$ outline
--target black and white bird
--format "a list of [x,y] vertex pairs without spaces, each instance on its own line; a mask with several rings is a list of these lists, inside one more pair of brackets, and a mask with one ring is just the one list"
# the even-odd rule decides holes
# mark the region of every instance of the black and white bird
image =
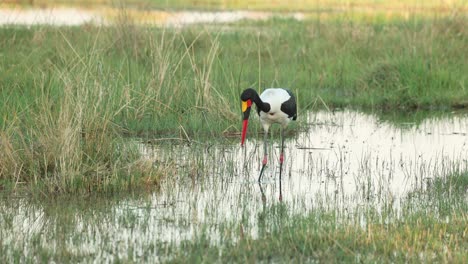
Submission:
[[264,130],[264,157],[258,181],[260,183],[264,169],[267,163],[268,158],[267,147],[268,132],[271,125],[276,123],[281,125],[281,151],[279,160],[280,166],[280,175],[279,179],[280,185],[280,200],[282,199],[281,190],[281,184],[282,166],[284,159],[284,131],[288,124],[292,120],[296,120],[297,116],[297,108],[295,96],[289,90],[281,88],[269,88],[263,91],[259,97],[258,93],[253,89],[249,88],[242,92],[241,96],[243,117],[243,124],[241,138],[241,146],[245,145],[244,144],[247,130],[251,107],[253,103],[256,105],[261,124]]

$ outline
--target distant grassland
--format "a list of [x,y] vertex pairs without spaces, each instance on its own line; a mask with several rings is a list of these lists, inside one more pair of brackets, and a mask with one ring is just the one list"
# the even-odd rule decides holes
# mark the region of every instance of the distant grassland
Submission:
[[323,1],[317,0],[258,0],[254,1],[244,0],[199,0],[195,1],[191,0],[129,0],[125,1],[107,0],[99,0],[95,1],[87,0],[76,0],[72,1],[60,0],[6,0],[6,4],[17,4],[43,6],[61,5],[90,6],[114,6],[123,5],[131,7],[144,8],[160,8],[177,9],[181,8],[188,9],[245,9],[279,11],[296,11],[339,10],[348,9],[363,10],[363,9],[375,11],[379,10],[384,11],[399,11],[410,12],[426,10],[441,12],[447,12],[454,8],[466,8],[467,2],[462,0],[450,1],[430,0],[426,1],[418,0],[392,0],[388,1],[376,0],[358,0],[350,1],[328,0]]
[[468,12],[468,3],[464,0],[444,1],[434,0],[426,1],[414,0],[406,1],[394,0],[390,1],[370,0],[341,1],[335,0],[320,1],[316,0],[278,0],[274,1],[262,0],[255,1],[237,0],[201,0],[197,1],[185,0],[130,0],[126,1],[104,0],[93,1],[87,0],[66,1],[62,0],[8,0],[3,2],[0,7],[19,7],[47,8],[60,7],[77,7],[94,9],[111,21],[118,16],[122,8],[126,8],[126,12],[136,22],[160,20],[166,16],[165,12],[184,10],[198,10],[202,11],[233,10],[265,11],[282,13],[287,12],[299,12],[306,17],[325,19],[336,19],[375,20],[386,21],[390,19],[407,19],[414,16],[429,18],[452,17],[460,14],[465,16]]
[[352,106],[367,109],[400,110],[430,109],[449,110],[455,108],[463,108],[468,105],[467,76],[468,69],[466,48],[467,34],[464,16],[432,20],[419,19],[382,23],[347,20],[327,22],[313,20],[302,22],[286,19],[277,19],[261,22],[244,22],[222,26],[208,25],[176,30],[140,27],[126,21],[111,27],[102,28],[91,26],[71,28],[36,27],[31,28],[9,27],[0,29],[1,81],[2,89],[0,106],[4,117],[0,125],[5,126],[11,117],[29,121],[32,113],[38,113],[43,106],[38,99],[48,100],[54,113],[61,108],[55,106],[69,87],[75,96],[80,89],[103,96],[95,107],[109,109],[115,114],[110,121],[130,132],[148,130],[166,134],[182,126],[190,135],[196,132],[219,133],[238,121],[239,95],[242,90],[251,86],[260,90],[267,87],[287,87],[297,93],[301,112],[315,105],[334,107]]
[[153,138],[175,137],[187,139],[210,136],[219,137],[225,132],[236,132],[239,128],[239,93],[246,88],[287,87],[297,94],[300,114],[315,107],[352,107],[367,109],[407,111],[412,110],[450,110],[468,106],[466,48],[467,38],[466,17],[462,15],[429,19],[418,17],[384,22],[347,19],[328,21],[313,19],[302,22],[280,18],[259,22],[241,22],[236,24],[196,26],[180,29],[148,28],[139,26],[123,15],[116,25],[108,27],[85,26],[79,27],[0,27],[0,178],[18,185],[25,182],[45,184],[49,191],[100,190],[115,186],[134,186],[140,184],[157,184],[164,168],[154,171],[151,165],[138,160],[138,151],[123,144],[125,135]]

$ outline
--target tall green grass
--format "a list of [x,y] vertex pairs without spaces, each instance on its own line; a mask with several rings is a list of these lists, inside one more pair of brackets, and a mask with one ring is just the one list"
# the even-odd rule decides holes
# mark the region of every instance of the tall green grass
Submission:
[[121,189],[165,175],[140,159],[136,146],[126,144],[125,136],[140,136],[148,139],[174,137],[190,140],[208,136],[220,137],[222,132],[238,132],[240,92],[247,87],[262,89],[273,86],[290,88],[297,96],[301,113],[318,105],[330,107],[360,107],[366,109],[448,109],[467,106],[468,94],[466,88],[467,56],[465,51],[467,38],[464,16],[431,20],[417,18],[381,24],[349,20],[299,22],[292,20],[277,19],[253,23],[242,22],[228,26],[198,26],[181,29],[144,28],[134,24],[123,14],[120,23],[109,27],[84,26],[80,27],[1,27],[0,32],[0,180],[16,186],[26,183],[45,184],[48,190],[61,192],[108,189],[115,185]]
[[[138,79],[133,79],[132,71],[137,71],[128,57],[138,57],[140,50],[132,49],[136,43],[132,41],[134,32],[127,29],[115,28],[101,36],[100,29],[94,29],[82,35],[77,29],[56,29],[46,28],[31,30],[14,28],[4,30],[3,47],[12,54],[19,55],[14,60],[5,60],[2,81],[2,119],[0,167],[0,175],[2,179],[13,184],[15,188],[26,183],[44,186],[44,192],[78,192],[123,189],[139,183],[146,184],[158,181],[150,180],[159,175],[149,162],[140,159],[140,154],[135,144],[129,144],[123,136],[127,128],[127,121],[141,120],[149,107],[161,106],[159,96],[158,86],[150,84],[164,81],[165,75],[158,67],[166,67],[163,60],[159,65],[153,65],[154,75],[150,75],[143,86],[134,87],[144,76],[139,74]],[[110,37],[116,34],[121,40],[115,46],[109,45]],[[113,51],[123,56],[121,62],[107,57]],[[149,56],[166,56],[162,50]],[[18,37],[21,44],[18,46],[13,43]],[[152,109],[150,113],[156,113],[157,109]]]

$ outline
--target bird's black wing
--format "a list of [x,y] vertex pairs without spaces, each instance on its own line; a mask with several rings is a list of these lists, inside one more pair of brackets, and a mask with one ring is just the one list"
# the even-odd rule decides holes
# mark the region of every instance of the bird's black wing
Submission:
[[297,108],[296,99],[292,92],[286,89],[286,90],[290,96],[290,98],[286,101],[282,103],[281,107],[281,111],[287,114],[290,119],[292,117],[293,120],[296,120],[297,116]]

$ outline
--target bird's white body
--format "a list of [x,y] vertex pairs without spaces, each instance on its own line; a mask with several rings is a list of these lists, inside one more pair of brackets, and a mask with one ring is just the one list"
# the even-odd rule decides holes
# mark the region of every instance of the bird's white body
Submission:
[[280,166],[279,183],[280,194],[279,199],[282,200],[281,184],[282,166],[284,159],[284,131],[286,127],[291,120],[296,120],[297,116],[297,108],[295,96],[288,89],[276,88],[267,88],[260,96],[253,88],[247,88],[242,93],[240,97],[241,101],[241,107],[243,114],[243,123],[241,137],[241,146],[243,145],[245,140],[252,103],[256,105],[258,114],[262,125],[265,131],[264,136],[264,158],[262,162],[262,168],[259,175],[258,182],[260,183],[262,175],[268,159],[267,143],[268,137],[268,130],[272,124],[277,123],[281,125],[281,151],[279,159]]
[[282,103],[286,102],[291,96],[287,91],[281,88],[268,88],[260,95],[260,99],[264,102],[270,104],[270,110],[268,113],[261,111],[259,112],[260,120],[265,132],[267,132],[272,124],[276,123],[280,124],[284,129],[291,120],[291,119],[287,114],[281,111],[281,107]]

